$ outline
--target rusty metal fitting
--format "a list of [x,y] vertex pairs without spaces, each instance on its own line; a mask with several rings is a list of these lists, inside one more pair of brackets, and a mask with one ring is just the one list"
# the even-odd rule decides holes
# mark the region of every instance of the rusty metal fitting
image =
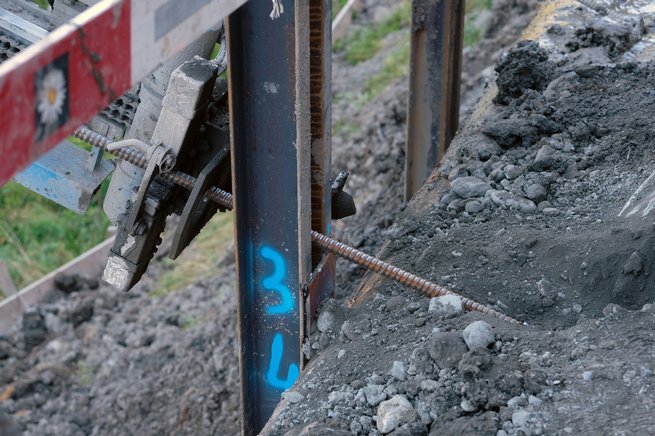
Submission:
[[385,276],[405,285],[418,290],[430,297],[435,297],[447,295],[455,295],[461,299],[463,307],[471,311],[475,311],[494,316],[502,320],[515,324],[522,324],[521,322],[497,311],[451,291],[445,288],[385,262],[317,232],[312,230],[311,236],[313,242],[321,248]]

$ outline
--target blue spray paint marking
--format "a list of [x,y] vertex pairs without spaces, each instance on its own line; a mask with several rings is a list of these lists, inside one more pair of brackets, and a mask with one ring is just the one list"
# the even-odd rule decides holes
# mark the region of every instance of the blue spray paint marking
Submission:
[[286,390],[292,386],[300,374],[298,366],[294,363],[290,364],[286,379],[282,379],[277,376],[280,368],[284,347],[283,337],[281,333],[276,333],[273,340],[271,350],[271,358],[266,377],[267,380],[273,387]]
[[268,246],[265,246],[260,249],[261,256],[273,263],[273,273],[262,280],[262,285],[265,289],[277,292],[280,297],[280,304],[265,308],[268,315],[278,315],[287,313],[293,311],[295,305],[294,302],[293,294],[289,288],[284,282],[287,272],[285,260],[279,252]]

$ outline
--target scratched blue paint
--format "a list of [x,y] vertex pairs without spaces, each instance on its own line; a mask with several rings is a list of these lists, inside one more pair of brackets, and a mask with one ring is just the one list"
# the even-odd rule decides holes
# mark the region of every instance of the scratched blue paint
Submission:
[[98,169],[91,173],[86,170],[89,157],[89,153],[65,140],[59,145],[14,177],[15,181],[29,189],[77,213],[84,213],[88,207],[94,192],[98,189],[103,180],[113,171],[113,164],[108,161],[103,161]]
[[287,271],[286,262],[282,255],[276,250],[267,245],[260,248],[260,255],[264,258],[270,261],[273,265],[273,273],[262,280],[262,287],[267,290],[277,292],[280,298],[280,304],[266,307],[266,313],[270,315],[282,315],[292,312],[295,306],[294,295],[287,285],[284,282],[287,276]]
[[291,387],[295,382],[298,377],[300,372],[298,367],[295,363],[291,363],[288,369],[286,377],[285,379],[279,377],[280,366],[284,352],[284,341],[281,333],[275,333],[271,347],[271,356],[269,364],[269,368],[266,375],[266,379],[270,385],[276,388],[285,390]]

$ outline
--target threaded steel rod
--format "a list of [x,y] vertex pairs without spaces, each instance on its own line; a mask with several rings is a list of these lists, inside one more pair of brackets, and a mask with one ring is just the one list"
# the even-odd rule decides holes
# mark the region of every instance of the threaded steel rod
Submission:
[[453,295],[460,298],[464,307],[468,310],[480,312],[486,314],[492,315],[510,323],[521,324],[520,322],[495,310],[462,296],[434,283],[428,281],[349,246],[319,233],[313,230],[311,236],[314,243],[323,249],[346,259],[407,286],[418,290],[430,297],[435,297],[449,295]]
[[[418,290],[430,297],[453,295],[461,299],[463,307],[470,311],[475,311],[494,316],[504,321],[516,324],[522,323],[489,307],[462,296],[434,283],[428,281],[329,237],[312,230],[311,235],[312,242],[322,249],[330,252],[409,287]],[[108,144],[113,142],[108,138],[83,126],[74,131],[74,136],[91,144],[106,150]],[[148,165],[146,155],[128,147],[118,150],[111,151],[112,154],[133,164],[144,168]],[[172,172],[159,175],[178,185],[190,190],[195,186],[196,177],[180,172]],[[213,201],[231,210],[232,206],[232,194],[212,186],[205,195]]]

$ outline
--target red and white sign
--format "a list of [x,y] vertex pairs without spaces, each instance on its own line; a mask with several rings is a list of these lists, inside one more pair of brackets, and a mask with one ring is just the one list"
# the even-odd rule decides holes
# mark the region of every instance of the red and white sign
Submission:
[[214,27],[247,0],[102,0],[27,49],[0,65],[0,185],[62,140],[158,66],[174,56],[205,32]]

